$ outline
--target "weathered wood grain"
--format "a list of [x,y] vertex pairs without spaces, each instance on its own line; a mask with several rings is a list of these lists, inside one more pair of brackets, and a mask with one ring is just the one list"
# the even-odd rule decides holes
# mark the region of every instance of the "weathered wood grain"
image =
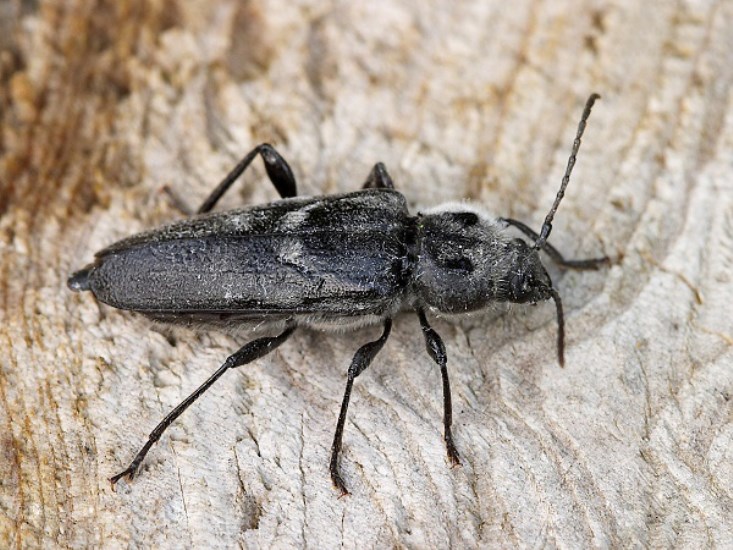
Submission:
[[[0,402],[0,547],[566,547],[729,547],[733,542],[733,282],[733,3],[604,1],[340,2],[62,0],[37,3],[7,2],[0,7]],[[383,161],[414,209],[466,197],[539,227],[559,183],[583,102],[593,90],[604,96],[592,114],[573,180],[554,224],[552,242],[569,256],[618,255],[621,261],[599,273],[554,273],[568,312],[567,367],[555,364],[553,306],[517,307],[455,324],[435,323],[447,344],[454,395],[455,436],[464,466],[450,470],[441,438],[440,375],[426,354],[415,316],[400,317],[382,354],[357,382],[346,428],[342,470],[353,495],[339,500],[328,479],[327,459],[348,363],[356,348],[376,335],[376,328],[338,335],[301,332],[273,355],[226,377],[182,417],[152,450],[138,479],[112,492],[106,479],[129,462],[153,425],[247,338],[215,333],[175,334],[66,290],[67,274],[91,259],[94,251],[129,234],[181,216],[173,197],[194,208],[243,153],[262,140],[274,143],[294,167],[303,195],[354,190],[376,161]],[[223,206],[275,199],[259,165]]]

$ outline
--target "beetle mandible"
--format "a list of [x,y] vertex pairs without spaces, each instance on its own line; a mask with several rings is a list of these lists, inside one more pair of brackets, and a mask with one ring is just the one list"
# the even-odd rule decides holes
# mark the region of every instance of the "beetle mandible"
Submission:
[[[560,188],[538,234],[518,220],[507,218],[491,219],[480,207],[463,204],[446,204],[413,216],[382,163],[376,163],[360,191],[330,196],[297,198],[295,177],[287,162],[269,144],[261,144],[248,153],[207,198],[194,217],[124,239],[96,253],[94,262],[70,276],[68,286],[75,291],[91,291],[97,300],[117,308],[134,311],[159,321],[216,325],[251,322],[264,323],[280,334],[253,340],[228,357],[210,378],[178,405],[157,426],[127,468],[110,479],[112,485],[125,476],[133,478],[146,455],[168,426],[228,370],[247,364],[275,350],[299,327],[323,328],[330,326],[353,328],[373,324],[383,325],[381,337],[360,347],[351,362],[331,450],[330,477],[342,495],[348,492],[337,467],[347,410],[354,380],[367,368],[388,339],[395,314],[410,309],[418,315],[429,356],[439,367],[442,375],[444,440],[451,465],[461,463],[451,434],[452,406],[445,345],[429,323],[426,313],[457,314],[481,310],[495,302],[533,303],[553,299],[556,309],[558,362],[564,365],[564,319],[561,299],[541,261],[540,250],[563,269],[596,269],[610,261],[607,257],[569,261],[547,242],[555,214],[568,184],[590,111],[599,96],[593,93],[586,102]],[[209,212],[258,155],[263,159],[267,174],[282,199],[268,204],[218,213]],[[507,226],[513,226],[535,242],[530,244],[506,233]]]

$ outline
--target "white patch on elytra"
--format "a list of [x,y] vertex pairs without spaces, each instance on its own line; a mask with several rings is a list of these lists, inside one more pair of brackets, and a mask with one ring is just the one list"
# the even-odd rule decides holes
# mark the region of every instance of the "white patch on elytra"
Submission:
[[252,222],[251,213],[244,211],[232,211],[225,214],[219,213],[212,214],[210,217],[219,219],[220,225],[215,230],[198,220],[194,221],[199,225],[200,229],[198,228],[191,232],[200,236],[216,234],[219,230],[230,234],[245,234],[251,232]]
[[310,210],[321,206],[320,202],[317,201],[310,204],[308,204],[299,209],[286,212],[279,220],[277,226],[278,230],[283,232],[296,231],[302,227],[310,214]]
[[301,267],[306,267],[303,262],[303,251],[304,247],[302,242],[294,239],[287,239],[282,244],[278,252],[278,258],[283,263]]

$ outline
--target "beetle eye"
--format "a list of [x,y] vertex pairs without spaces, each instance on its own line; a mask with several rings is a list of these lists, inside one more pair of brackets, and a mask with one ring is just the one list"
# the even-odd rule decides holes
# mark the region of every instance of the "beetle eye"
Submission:
[[525,291],[525,284],[523,275],[520,273],[515,273],[512,278],[510,283],[512,295],[514,300],[519,300]]
[[525,303],[531,300],[535,294],[534,281],[534,275],[530,272],[523,272],[519,271],[513,275],[510,282],[510,290],[512,294],[512,300],[518,303]]

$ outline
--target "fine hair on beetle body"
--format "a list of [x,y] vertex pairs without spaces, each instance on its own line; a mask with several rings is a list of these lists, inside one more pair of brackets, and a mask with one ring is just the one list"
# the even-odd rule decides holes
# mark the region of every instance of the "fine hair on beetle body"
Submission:
[[[496,303],[525,304],[553,300],[557,321],[557,359],[564,365],[564,317],[561,299],[539,257],[544,253],[561,269],[591,270],[610,263],[607,257],[570,261],[547,242],[554,217],[568,185],[590,110],[599,96],[593,93],[586,101],[561,186],[539,232],[512,218],[491,219],[479,205],[448,203],[412,215],[382,162],[374,165],[361,190],[343,194],[298,198],[295,178],[289,165],[271,145],[261,144],[248,153],[203,202],[196,216],[123,239],[98,252],[93,262],[69,277],[68,284],[73,291],[91,291],[97,300],[117,308],[138,312],[158,322],[218,328],[241,324],[269,330],[269,334],[247,342],[229,357],[203,384],[177,406],[154,429],[128,467],[110,479],[113,486],[123,477],[133,479],[150,448],[173,422],[228,370],[245,365],[274,351],[299,328],[322,330],[352,330],[368,325],[382,326],[381,336],[358,347],[350,365],[332,444],[329,466],[331,481],[342,496],[348,492],[338,467],[348,405],[355,379],[369,366],[390,335],[394,316],[409,310],[418,316],[428,355],[441,370],[443,407],[443,437],[449,461],[454,466],[461,462],[452,434],[452,404],[445,346],[427,316],[452,316],[484,311]],[[220,198],[258,156],[263,160],[269,178],[282,200],[223,212],[211,212]],[[511,226],[531,242],[510,235]]]

